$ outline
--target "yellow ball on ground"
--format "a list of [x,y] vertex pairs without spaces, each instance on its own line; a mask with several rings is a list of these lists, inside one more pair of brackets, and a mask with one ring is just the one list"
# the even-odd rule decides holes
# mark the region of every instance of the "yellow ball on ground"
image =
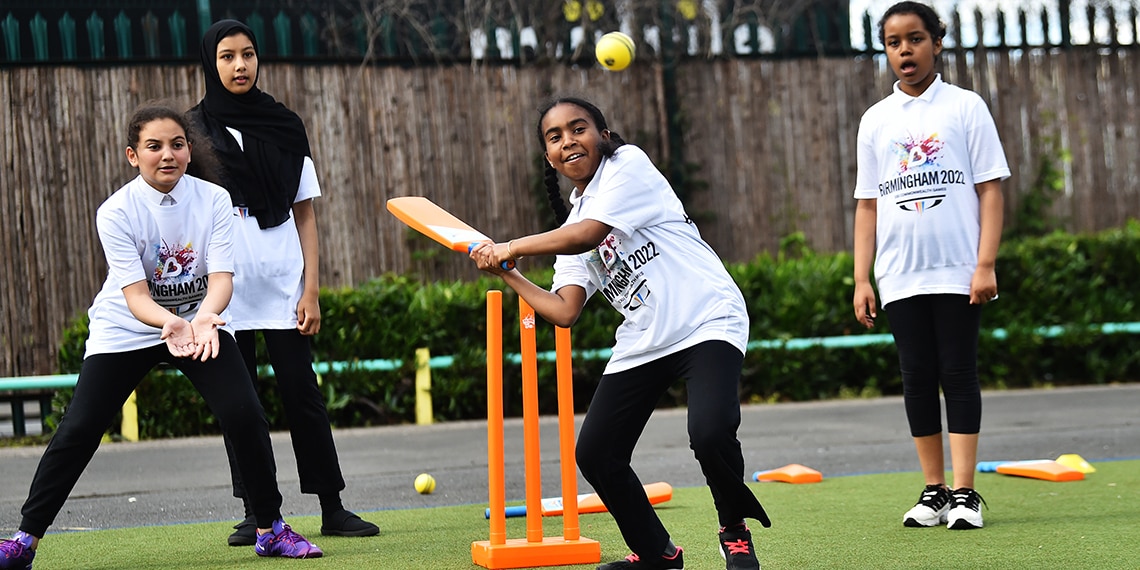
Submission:
[[621,71],[628,67],[635,58],[636,49],[632,38],[624,33],[615,31],[607,33],[600,38],[595,47],[596,58],[601,65],[610,71]]
[[433,476],[426,473],[424,473],[417,476],[414,483],[415,489],[422,494],[431,494],[436,489],[436,482]]

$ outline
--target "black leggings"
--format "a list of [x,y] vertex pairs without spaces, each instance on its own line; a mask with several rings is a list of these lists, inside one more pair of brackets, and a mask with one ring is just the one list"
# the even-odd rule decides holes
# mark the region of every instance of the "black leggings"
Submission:
[[581,472],[608,508],[631,551],[646,559],[657,557],[665,550],[670,537],[644,493],[641,482],[630,466],[634,448],[661,396],[679,378],[685,380],[688,399],[688,429],[690,444],[705,476],[722,526],[737,524],[746,517],[760,520],[765,527],[771,525],[764,510],[744,481],[744,461],[737,432],[740,423],[739,382],[744,355],[728,342],[708,341],[630,370],[603,376],[591,401],[580,430],[576,451],[576,460]]
[[904,389],[904,403],[912,437],[923,437],[942,433],[939,387],[945,397],[948,432],[960,434],[979,434],[982,408],[980,386],[977,369],[977,349],[982,305],[970,305],[968,295],[934,294],[912,297],[892,302],[886,308],[899,356],[899,363]]
[[[326,408],[324,395],[317,384],[317,378],[312,366],[310,339],[295,329],[261,330],[265,342],[289,429],[297,465],[301,492],[316,495],[339,493],[345,486]],[[238,331],[236,337],[250,380],[257,378],[256,366],[255,331]],[[232,447],[227,439],[227,451],[230,459],[234,496],[245,498],[244,486]]]
[[37,467],[28,496],[21,510],[23,518],[19,529],[41,538],[57,515],[100,444],[102,437],[131,393],[150,370],[160,363],[171,363],[189,378],[215,416],[240,457],[238,467],[246,480],[250,481],[250,500],[259,528],[269,528],[274,520],[281,518],[282,497],[276,484],[274,460],[268,427],[260,402],[248,379],[233,337],[219,330],[220,349],[217,357],[204,361],[173,357],[164,344],[127,352],[92,355],[84,359],[73,396]]

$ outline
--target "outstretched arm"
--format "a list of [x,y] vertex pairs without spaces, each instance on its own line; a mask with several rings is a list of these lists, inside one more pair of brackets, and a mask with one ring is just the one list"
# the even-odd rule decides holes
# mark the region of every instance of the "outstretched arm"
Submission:
[[592,219],[584,219],[541,234],[534,234],[510,240],[504,243],[488,244],[489,247],[476,249],[487,262],[501,263],[528,256],[545,255],[571,255],[585,252],[598,246],[612,230],[611,226]]

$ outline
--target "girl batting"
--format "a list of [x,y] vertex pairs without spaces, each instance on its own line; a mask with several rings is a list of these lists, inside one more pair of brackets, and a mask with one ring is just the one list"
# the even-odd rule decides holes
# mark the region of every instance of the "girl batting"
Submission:
[[36,470],[16,536],[0,543],[0,569],[30,570],[40,541],[93,456],[117,412],[148,371],[160,363],[170,363],[188,377],[208,405],[238,452],[238,467],[248,484],[257,526],[256,554],[294,558],[319,558],[323,552],[294,531],[283,520],[267,420],[245,371],[225,313],[233,289],[232,211],[224,189],[184,174],[192,152],[187,122],[177,110],[161,105],[145,105],[135,112],[128,126],[127,160],[140,171],[137,177],[114,193],[97,210],[97,228],[108,265],[108,277],[89,310],[90,332],[74,395]]
[[[683,555],[654,511],[631,464],[632,452],[661,395],[679,378],[687,382],[689,442],[707,480],[719,520],[720,549],[729,570],[759,568],[746,517],[770,526],[769,518],[744,481],[744,462],[737,431],[740,422],[739,381],[748,334],[748,318],[743,297],[713,250],[705,243],[669,184],[641,149],[625,143],[607,124],[602,112],[588,101],[562,97],[541,110],[538,134],[545,149],[547,190],[562,227],[553,231],[475,247],[471,254],[479,268],[499,275],[548,321],[567,328],[577,320],[589,296],[600,291],[625,320],[617,330],[613,354],[593,396],[579,434],[576,461],[584,477],[603,500],[632,552],[626,559],[598,566],[600,570],[683,568]],[[552,290],[541,289],[517,271],[501,271],[501,262],[533,255],[557,255]],[[558,173],[574,184],[570,199],[573,209],[568,212],[559,192]]]
[[[223,166],[212,171],[190,170],[228,189],[235,214],[235,260],[234,299],[230,307],[237,340],[251,379],[257,378],[255,333],[260,330],[275,374],[276,385],[287,417],[302,493],[318,495],[322,512],[322,535],[369,536],[379,534],[379,528],[342,507],[340,493],[345,487],[325,403],[312,364],[310,337],[320,331],[318,236],[313,200],[321,195],[305,127],[298,115],[256,87],[259,69],[257,43],[251,28],[235,20],[220,20],[204,33],[200,54],[206,89],[205,98],[190,112]],[[235,547],[255,541],[253,515],[232,447],[228,445],[235,495],[245,502],[245,519],[236,525],[227,542]]]
[[[859,126],[854,243],[854,316],[869,329],[874,323],[877,301],[869,278],[873,259],[881,306],[889,314],[903,382],[906,415],[926,484],[916,505],[903,515],[904,526],[925,527],[947,524],[950,529],[982,528],[981,497],[973,487],[982,407],[977,367],[977,347],[982,306],[998,297],[995,263],[1002,229],[1003,203],[1000,181],[1010,175],[994,122],[983,100],[976,93],[944,83],[935,69],[946,28],[930,6],[903,1],[889,8],[878,25],[890,66],[898,78],[893,93],[866,111]],[[954,487],[946,486],[939,388],[945,397],[948,435]]]

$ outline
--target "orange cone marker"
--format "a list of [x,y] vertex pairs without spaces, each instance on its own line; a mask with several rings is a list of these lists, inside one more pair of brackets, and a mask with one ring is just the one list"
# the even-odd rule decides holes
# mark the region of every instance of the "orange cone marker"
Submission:
[[766,471],[758,471],[753,474],[753,480],[758,482],[771,481],[799,484],[806,483],[814,483],[822,481],[822,474],[818,471],[800,464],[790,464],[780,468]]
[[1083,480],[1085,477],[1083,472],[1072,468],[1052,460],[1042,460],[1038,461],[1024,461],[1007,463],[997,466],[996,471],[1003,474],[1034,478],[1050,481],[1058,482]]

